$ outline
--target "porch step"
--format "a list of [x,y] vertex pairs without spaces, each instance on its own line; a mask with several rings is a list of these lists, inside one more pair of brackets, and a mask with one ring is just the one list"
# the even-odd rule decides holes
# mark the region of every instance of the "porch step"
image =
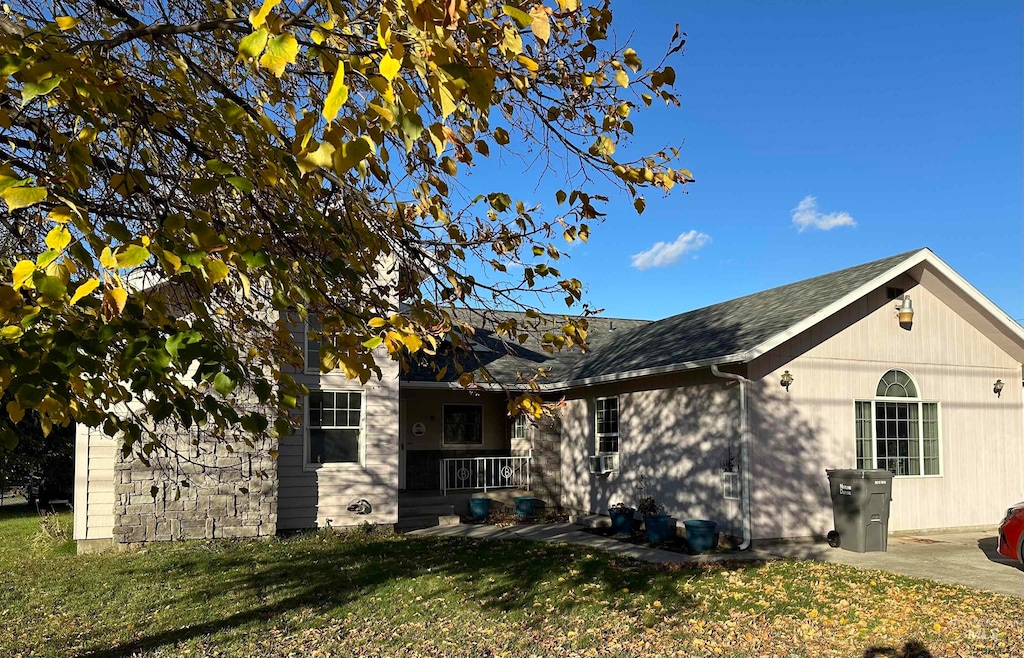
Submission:
[[401,517],[395,527],[397,531],[404,532],[438,526],[457,525],[461,523],[461,519],[458,515],[452,514],[446,514],[436,515],[405,516]]
[[414,508],[435,505],[444,505],[464,503],[468,504],[468,499],[474,495],[485,495],[481,493],[455,492],[444,495],[440,493],[403,492],[399,494],[399,507],[409,507]]
[[410,517],[408,518],[431,516],[436,516],[455,515],[454,505],[450,504],[422,504],[400,503],[399,508],[399,518]]

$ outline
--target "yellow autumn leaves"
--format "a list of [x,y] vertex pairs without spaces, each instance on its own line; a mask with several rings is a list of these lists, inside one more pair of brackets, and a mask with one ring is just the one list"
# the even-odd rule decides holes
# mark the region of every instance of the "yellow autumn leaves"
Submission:
[[266,25],[273,9],[279,4],[281,0],[266,0],[259,9],[250,13],[250,23],[255,31],[241,40],[239,44],[239,57],[249,59],[259,58],[259,65],[269,70],[277,77],[282,77],[288,64],[294,63],[299,53],[299,44],[294,35],[286,31],[282,31],[284,25],[277,25],[279,33],[273,36]]

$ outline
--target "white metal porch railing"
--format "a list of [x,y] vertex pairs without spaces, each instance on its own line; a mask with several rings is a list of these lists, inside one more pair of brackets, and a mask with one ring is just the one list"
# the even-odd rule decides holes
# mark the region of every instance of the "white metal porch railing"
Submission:
[[526,456],[504,457],[447,458],[440,461],[440,482],[443,495],[452,490],[481,490],[485,492],[491,489],[512,488],[530,490],[530,465],[531,457]]

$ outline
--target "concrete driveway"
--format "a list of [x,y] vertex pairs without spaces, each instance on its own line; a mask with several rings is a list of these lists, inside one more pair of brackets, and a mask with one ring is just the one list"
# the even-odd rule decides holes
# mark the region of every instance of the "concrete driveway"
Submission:
[[933,534],[890,536],[887,553],[858,553],[831,548],[826,544],[783,544],[759,548],[759,552],[765,552],[784,557],[810,559],[842,563],[861,568],[874,569],[1001,593],[1007,595],[1024,598],[1024,566],[998,555],[995,530],[984,532],[957,532]]

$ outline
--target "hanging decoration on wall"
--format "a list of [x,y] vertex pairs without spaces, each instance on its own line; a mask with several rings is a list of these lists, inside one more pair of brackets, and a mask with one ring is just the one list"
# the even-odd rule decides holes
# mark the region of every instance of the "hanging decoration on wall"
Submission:
[[357,499],[347,506],[347,511],[360,515],[368,515],[372,513],[372,507],[368,501],[364,499]]
[[425,435],[426,431],[426,425],[422,422],[417,422],[412,425],[411,430],[412,434],[417,437],[421,437]]

